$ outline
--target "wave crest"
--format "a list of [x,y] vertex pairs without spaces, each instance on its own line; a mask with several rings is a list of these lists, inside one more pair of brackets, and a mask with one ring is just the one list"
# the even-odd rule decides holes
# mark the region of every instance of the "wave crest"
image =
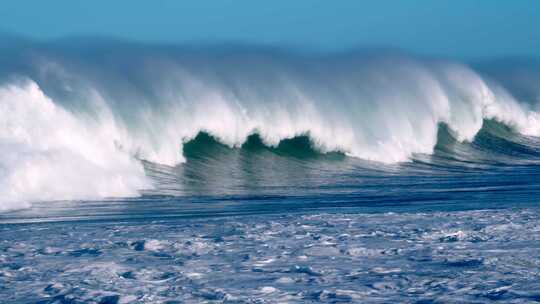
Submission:
[[321,153],[337,151],[353,157],[386,163],[404,162],[417,153],[432,154],[437,143],[439,125],[444,122],[459,141],[472,141],[486,120],[494,120],[505,124],[525,135],[540,136],[540,118],[532,105],[517,101],[504,87],[463,64],[401,55],[370,55],[354,54],[318,56],[265,52],[260,50],[211,52],[176,50],[141,50],[135,47],[126,53],[119,52],[105,55],[98,48],[94,53],[45,49],[30,58],[19,58],[15,70],[2,71],[0,75],[21,73],[32,80],[6,84],[0,88],[0,111],[5,118],[0,123],[0,146],[5,153],[0,157],[0,193],[3,197],[0,209],[11,208],[21,202],[41,200],[74,199],[137,195],[140,189],[152,187],[138,159],[171,166],[184,162],[185,145],[203,132],[230,147],[248,146],[255,133],[263,145],[280,149],[284,141],[308,136],[311,147]]

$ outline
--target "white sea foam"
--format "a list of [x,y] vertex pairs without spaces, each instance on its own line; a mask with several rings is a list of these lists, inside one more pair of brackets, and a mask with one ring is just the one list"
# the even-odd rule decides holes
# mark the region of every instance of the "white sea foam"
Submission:
[[141,164],[129,155],[121,151],[114,144],[121,134],[120,130],[116,128],[113,121],[105,121],[98,119],[90,121],[69,112],[56,105],[50,98],[46,97],[35,83],[30,81],[18,85],[10,84],[0,88],[0,112],[2,116],[0,123],[0,148],[2,152],[0,159],[0,211],[27,207],[29,202],[55,200],[92,199],[113,196],[130,196],[137,195],[137,190],[151,186],[146,178]]

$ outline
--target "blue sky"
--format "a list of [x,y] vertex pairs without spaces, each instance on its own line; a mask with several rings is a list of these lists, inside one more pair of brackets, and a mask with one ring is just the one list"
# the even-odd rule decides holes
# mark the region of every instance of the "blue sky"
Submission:
[[419,53],[438,55],[475,57],[490,56],[538,56],[540,52],[540,1],[529,0],[499,1],[458,1],[391,1],[387,0],[369,1],[275,0],[269,1],[247,0],[177,0],[138,1],[134,0],[96,0],[92,1],[58,0],[53,1],[3,0],[0,6],[0,30],[40,39],[52,39],[68,36],[91,35],[111,36],[149,42],[218,42],[231,41],[244,43],[290,45],[321,49],[344,49],[354,47],[396,47]]

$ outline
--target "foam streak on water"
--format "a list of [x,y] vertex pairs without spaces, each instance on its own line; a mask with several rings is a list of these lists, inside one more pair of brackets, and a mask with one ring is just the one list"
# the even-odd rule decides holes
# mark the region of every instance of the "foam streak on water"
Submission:
[[[134,303],[175,301],[185,303],[217,302],[234,303],[264,302],[269,303],[358,302],[367,303],[400,302],[488,303],[493,301],[528,303],[540,300],[538,280],[540,265],[540,221],[538,209],[420,213],[349,214],[345,213],[238,217],[176,221],[87,223],[72,224],[0,226],[0,292],[5,302],[64,302],[81,303],[87,301],[119,303]],[[56,235],[55,239],[44,239],[42,235]]]

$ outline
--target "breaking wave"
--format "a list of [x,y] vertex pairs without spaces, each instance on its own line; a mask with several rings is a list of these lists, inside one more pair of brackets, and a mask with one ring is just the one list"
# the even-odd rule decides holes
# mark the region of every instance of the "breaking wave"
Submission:
[[280,50],[243,47],[218,46],[205,48],[148,46],[114,42],[85,43],[60,41],[52,44],[16,43],[4,49],[0,63],[0,148],[0,210],[24,207],[34,201],[90,199],[139,195],[141,190],[153,189],[155,181],[148,177],[141,161],[158,165],[175,166],[200,153],[209,142],[230,148],[265,149],[288,156],[306,156],[336,152],[341,155],[388,164],[411,161],[418,154],[432,154],[449,148],[441,140],[441,124],[456,143],[472,143],[487,121],[490,130],[506,129],[510,135],[540,136],[540,117],[537,108],[538,96],[530,93],[535,82],[528,79],[527,95],[516,93],[515,77],[511,86],[486,70],[453,61],[417,57],[395,52],[370,53],[361,51],[336,54],[305,54]]

